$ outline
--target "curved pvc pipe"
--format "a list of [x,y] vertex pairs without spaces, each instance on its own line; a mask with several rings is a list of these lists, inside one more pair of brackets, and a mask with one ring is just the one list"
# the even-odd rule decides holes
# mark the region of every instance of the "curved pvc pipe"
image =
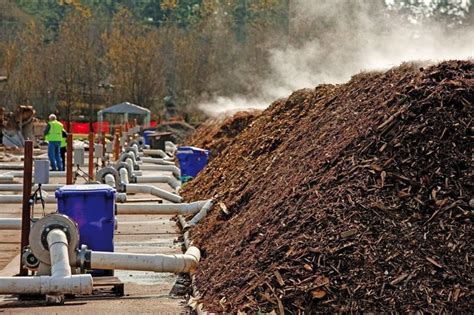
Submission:
[[183,214],[191,214],[198,213],[209,201],[198,201],[192,203],[170,204],[141,204],[137,203],[133,204],[116,204],[117,215],[128,215],[141,214],[145,215],[150,214],[164,214],[168,215]]
[[0,277],[0,294],[37,294],[61,296],[65,294],[92,294],[93,285],[92,282],[92,276],[88,274],[80,275],[71,275],[71,268],[69,262],[67,237],[63,231],[58,229],[54,229],[48,233],[47,238],[48,246],[52,263],[51,276],[19,277]]
[[129,184],[128,174],[128,170],[125,168],[121,168],[119,171],[120,178],[121,182],[125,184],[125,185]]
[[127,184],[129,185],[125,185],[125,192],[134,193],[145,193],[153,195],[161,198],[175,203],[179,203],[182,202],[182,197],[151,185],[135,184]]
[[140,165],[140,170],[163,171],[168,171],[172,172],[175,177],[180,178],[181,176],[181,172],[179,168],[174,165]]
[[136,179],[136,183],[166,183],[170,185],[173,189],[179,189],[180,187],[180,183],[176,178],[169,176],[137,176]]
[[21,230],[21,219],[17,218],[0,218],[0,230]]
[[212,208],[213,204],[213,200],[208,200],[206,203],[196,215],[189,221],[188,226],[191,227],[197,225],[200,221],[202,219],[206,216],[208,211]]
[[51,262],[51,273],[53,277],[64,277],[71,276],[71,268],[69,264],[68,247],[68,241],[65,233],[58,229],[54,229],[48,233],[47,238],[48,247],[50,252]]
[[170,272],[175,273],[188,272],[192,272],[196,269],[200,259],[200,252],[198,248],[190,246],[184,254],[169,255],[161,254],[152,255],[142,254],[133,254],[110,252],[105,252],[91,251],[90,260],[90,266],[94,269],[119,270],[135,270],[161,272]]
[[132,159],[131,158],[127,158],[125,161],[133,171],[134,167],[134,163]]
[[106,174],[104,178],[105,184],[106,184],[110,186],[115,188],[116,186],[115,179],[113,175],[111,174]]

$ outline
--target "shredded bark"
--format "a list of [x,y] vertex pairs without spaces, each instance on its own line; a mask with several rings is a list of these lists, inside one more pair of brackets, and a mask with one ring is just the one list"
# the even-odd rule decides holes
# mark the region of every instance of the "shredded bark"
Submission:
[[445,312],[468,313],[473,309],[472,264],[473,162],[472,155],[474,131],[474,63],[470,61],[450,61],[423,69],[413,64],[406,64],[383,73],[361,73],[342,86],[324,85],[295,92],[288,99],[276,101],[234,139],[182,192],[188,200],[215,197],[216,204],[201,225],[192,231],[196,243],[202,249],[203,257],[196,275],[196,282],[206,309],[213,312],[274,311],[287,313],[342,312]]

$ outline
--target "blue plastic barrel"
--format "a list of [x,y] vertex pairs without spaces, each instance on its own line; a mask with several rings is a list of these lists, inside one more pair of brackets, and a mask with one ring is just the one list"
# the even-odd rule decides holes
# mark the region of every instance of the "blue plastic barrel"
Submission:
[[143,132],[144,144],[146,145],[150,145],[151,141],[150,140],[150,135],[156,132],[155,130],[146,130]]
[[194,177],[207,165],[209,156],[209,150],[202,149],[195,147],[185,146],[187,147],[178,147],[176,155],[180,166],[182,179],[186,182],[186,178]]
[[[80,245],[87,245],[88,248],[95,251],[99,251],[114,252],[115,212],[115,198],[116,190],[108,185],[67,185],[58,189],[55,194],[57,199],[59,213],[66,215],[78,224],[80,239]],[[91,272],[95,275],[110,275],[110,271],[95,271]]]

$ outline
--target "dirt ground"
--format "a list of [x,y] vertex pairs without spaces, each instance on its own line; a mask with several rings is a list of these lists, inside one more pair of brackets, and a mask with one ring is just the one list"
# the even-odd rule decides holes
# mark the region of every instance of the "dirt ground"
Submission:
[[[125,283],[125,296],[118,298],[109,294],[102,294],[96,297],[82,297],[66,300],[65,304],[60,306],[45,306],[42,301],[18,301],[16,297],[0,295],[0,314],[85,314],[90,313],[103,314],[107,313],[122,314],[179,314],[186,313],[186,307],[184,298],[170,296],[170,292],[177,278],[175,274],[132,271],[116,271],[115,276]],[[179,234],[175,221],[171,221],[171,216],[148,216],[131,215],[118,217],[118,229],[115,236],[115,252],[160,253],[172,254],[181,253],[181,244],[178,240]],[[19,271],[19,253],[20,231],[0,231],[0,276],[12,276]],[[21,217],[21,204],[1,204],[0,209],[0,217]],[[126,196],[130,199],[150,198],[150,196],[142,195]],[[56,206],[48,203],[45,212],[54,212]],[[58,183],[65,182],[65,178],[51,178],[51,183]],[[158,187],[170,190],[167,185],[154,184]],[[160,172],[147,172],[147,175],[160,175]],[[37,206],[37,213],[42,211],[40,206]],[[2,194],[12,194],[7,192],[0,192]]]

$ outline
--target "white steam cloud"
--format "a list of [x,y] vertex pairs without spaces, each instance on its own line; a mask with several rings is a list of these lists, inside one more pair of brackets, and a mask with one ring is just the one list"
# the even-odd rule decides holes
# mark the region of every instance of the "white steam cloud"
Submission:
[[[258,88],[258,93],[252,97],[237,96],[231,97],[218,97],[211,101],[198,106],[209,115],[213,115],[250,108],[264,108],[277,98],[287,96],[295,90],[324,83],[337,83],[346,82],[353,75],[362,71],[379,70],[386,69],[410,61],[438,61],[452,59],[468,59],[474,57],[474,27],[463,26],[449,29],[444,22],[435,22],[426,20],[421,23],[415,19],[410,22],[403,20],[392,11],[381,11],[386,6],[381,2],[374,6],[375,1],[327,0],[295,0],[291,2],[292,10],[289,45],[284,49],[270,51],[271,75],[255,83]],[[458,0],[461,6],[469,7],[470,0]],[[393,0],[386,0],[388,5],[393,4]],[[424,0],[428,9],[430,0]]]

